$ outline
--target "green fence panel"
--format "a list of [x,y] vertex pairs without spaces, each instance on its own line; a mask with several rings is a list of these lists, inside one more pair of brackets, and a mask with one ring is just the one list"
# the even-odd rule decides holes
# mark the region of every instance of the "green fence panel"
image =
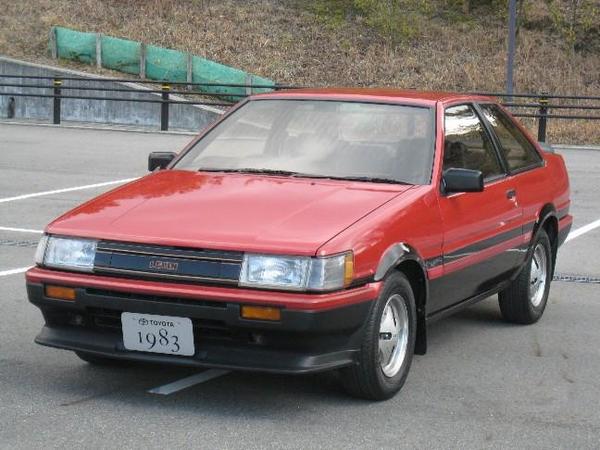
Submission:
[[[159,81],[174,82],[186,82],[188,70],[187,66],[188,58],[186,53],[160,47],[150,45],[146,46],[146,62],[145,73],[147,78]],[[250,74],[244,71],[215,62],[201,57],[192,56],[192,82],[199,83],[251,84],[274,87],[275,83],[269,79]],[[102,36],[100,44],[101,48],[102,66],[108,68],[136,75],[140,73],[140,60],[141,46],[139,42],[106,36]],[[58,57],[94,64],[96,60],[96,34],[76,31],[61,27],[54,27]],[[224,99],[238,101],[249,93],[257,93],[270,92],[271,88],[253,88],[249,90],[244,87],[210,86],[200,86],[195,89],[207,93],[218,93],[227,95]]]
[[63,58],[89,63],[95,62],[96,58],[96,34],[92,33],[80,32],[61,27],[54,27],[54,31],[56,36],[57,50],[57,57]]
[[[253,84],[261,86],[271,86],[274,88],[276,84],[274,81],[266,78],[255,75],[251,75],[252,79],[252,84]],[[262,93],[271,92],[275,89],[269,88],[253,88],[252,91],[253,94],[258,93]]]
[[131,74],[139,75],[140,71],[140,60],[141,44],[138,42],[107,36],[102,36],[101,43],[102,66],[108,68]]
[[[193,82],[198,83],[214,83],[237,84],[256,84],[261,85],[274,86],[275,83],[271,80],[254,75],[248,73],[201,57],[194,56],[192,59],[193,77]],[[242,87],[212,86],[200,86],[199,89],[208,93],[218,93],[231,95],[230,100],[239,101],[247,92],[246,88]],[[267,92],[271,90],[267,88],[253,88],[251,93]]]
[[152,79],[164,81],[181,82],[187,81],[187,57],[185,53],[169,49],[148,45],[146,49],[146,77]]

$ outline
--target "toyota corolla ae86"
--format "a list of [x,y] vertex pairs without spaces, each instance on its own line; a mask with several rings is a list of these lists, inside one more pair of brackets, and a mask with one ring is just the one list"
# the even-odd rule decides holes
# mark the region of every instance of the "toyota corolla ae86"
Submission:
[[46,323],[36,339],[38,344],[70,350],[89,363],[108,364],[124,360],[201,367],[297,374],[336,370],[349,394],[370,399],[389,399],[404,385],[414,354],[426,353],[428,324],[496,293],[504,320],[525,325],[539,321],[546,307],[558,250],[571,228],[569,181],[562,156],[542,150],[519,123],[491,98],[450,93],[359,89],[313,89],[262,94],[243,100],[178,153],[160,152],[149,155],[150,174],[100,196],[64,214],[48,225],[36,253],[36,266],[26,273],[29,300],[41,310]]

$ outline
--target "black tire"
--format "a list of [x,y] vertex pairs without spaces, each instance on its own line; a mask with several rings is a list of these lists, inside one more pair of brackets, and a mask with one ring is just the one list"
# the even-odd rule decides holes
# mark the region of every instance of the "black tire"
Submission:
[[[387,277],[380,295],[367,319],[358,363],[341,370],[341,380],[348,393],[356,397],[372,400],[383,400],[391,398],[401,389],[404,384],[410,368],[414,352],[417,322],[416,317],[415,297],[407,277],[403,273],[395,272]],[[408,336],[403,361],[398,371],[391,377],[386,375],[380,363],[380,352],[379,348],[380,334],[380,327],[384,311],[388,302],[393,297],[399,304],[401,300],[406,308],[403,313],[407,313]]]
[[99,366],[122,366],[126,364],[126,362],[121,360],[107,357],[100,356],[90,353],[78,351],[75,351],[75,354],[82,360],[92,365]]
[[[542,316],[546,306],[553,274],[553,264],[552,245],[546,232],[542,229],[537,234],[532,244],[527,262],[518,277],[504,290],[499,293],[499,304],[502,315],[505,320],[513,323],[522,324],[532,324],[538,321]],[[541,298],[535,301],[532,292],[532,272],[537,266],[534,262],[534,256],[538,247],[544,252],[546,264],[544,269],[546,280]]]

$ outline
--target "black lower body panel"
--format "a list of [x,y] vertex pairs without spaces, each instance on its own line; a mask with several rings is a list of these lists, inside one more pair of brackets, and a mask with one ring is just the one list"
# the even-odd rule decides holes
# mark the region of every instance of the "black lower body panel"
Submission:
[[513,279],[523,266],[527,252],[527,246],[523,245],[502,252],[489,258],[433,280],[429,281],[429,296],[427,308],[427,315],[433,315],[488,292],[493,292],[498,286],[505,285],[507,281]]
[[[187,300],[77,288],[76,301],[63,301],[46,298],[42,284],[27,284],[29,300],[42,310],[46,324],[35,340],[38,344],[118,359],[197,367],[208,367],[283,373],[311,373],[343,367],[353,364],[359,351],[363,333],[363,326],[373,302],[369,301],[330,310],[315,312],[282,309],[281,321],[275,322],[245,320],[240,317],[240,304]],[[188,317],[193,323],[195,355],[188,357],[131,351],[124,348],[121,327],[121,312],[127,312]]]

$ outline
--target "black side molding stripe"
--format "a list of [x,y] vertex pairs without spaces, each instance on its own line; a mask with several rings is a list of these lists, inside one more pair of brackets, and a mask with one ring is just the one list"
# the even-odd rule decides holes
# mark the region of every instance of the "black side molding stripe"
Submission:
[[501,233],[495,236],[483,240],[444,255],[444,262],[451,262],[484,250],[488,248],[519,236],[523,234],[523,226],[518,227]]
[[529,222],[523,226],[523,232],[524,234],[532,231],[535,227],[536,222]]
[[425,260],[425,265],[427,269],[430,269],[446,263],[452,262],[479,252],[532,231],[535,225],[535,222],[531,222],[507,231],[498,234],[492,237],[484,239],[456,250],[452,252]]
[[443,257],[442,255],[427,259],[424,261],[426,269],[430,269],[439,266],[443,264]]

